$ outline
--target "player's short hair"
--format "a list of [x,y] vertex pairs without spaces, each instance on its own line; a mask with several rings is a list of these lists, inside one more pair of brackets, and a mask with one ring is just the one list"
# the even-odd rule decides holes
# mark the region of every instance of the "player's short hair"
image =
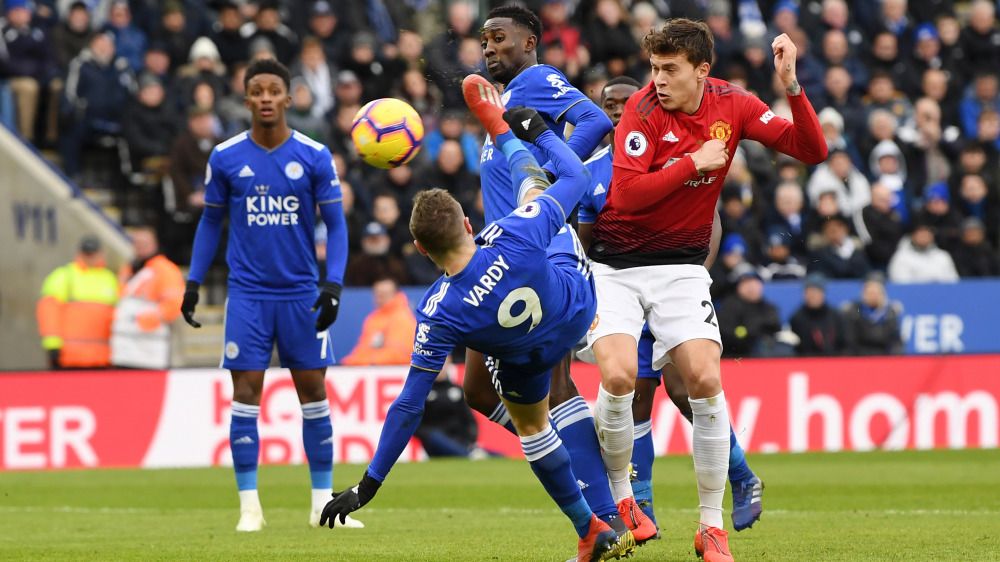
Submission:
[[683,54],[695,66],[705,63],[711,64],[713,55],[714,41],[711,31],[705,23],[683,18],[670,19],[658,30],[654,29],[649,31],[642,40],[642,46],[648,53],[658,55],[676,55]]
[[541,41],[542,33],[542,25],[540,20],[536,14],[530,10],[524,7],[514,4],[495,7],[487,14],[487,19],[500,18],[509,18],[517,24],[526,28],[532,32],[539,43]]
[[288,92],[291,91],[290,85],[291,79],[289,69],[281,63],[273,59],[269,59],[265,58],[256,60],[247,67],[244,78],[244,90],[248,89],[249,83],[254,76],[262,74],[271,74],[276,75],[281,78]]
[[642,86],[637,80],[629,76],[623,75],[622,76],[618,76],[607,81],[601,91],[601,100],[605,98],[607,88],[617,85],[625,85],[634,87],[641,90]]
[[435,188],[418,192],[414,198],[409,227],[411,234],[429,254],[436,256],[441,255],[456,247],[465,235],[464,222],[465,214],[457,200],[444,189]]

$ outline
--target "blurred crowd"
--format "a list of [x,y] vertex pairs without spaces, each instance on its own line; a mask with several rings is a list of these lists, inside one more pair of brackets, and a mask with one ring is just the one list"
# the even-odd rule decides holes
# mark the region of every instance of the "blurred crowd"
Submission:
[[[67,176],[81,184],[114,190],[125,223],[156,225],[164,251],[175,263],[186,264],[201,207],[205,165],[213,145],[248,127],[249,114],[243,105],[243,72],[249,60],[272,56],[292,69],[290,125],[332,148],[344,191],[352,244],[346,283],[367,286],[387,276],[400,284],[426,284],[438,276],[432,265],[413,251],[406,223],[413,194],[433,185],[453,191],[477,226],[483,226],[478,170],[483,131],[463,108],[460,80],[469,73],[484,72],[478,27],[496,0],[219,1],[209,0],[4,0],[0,62],[0,120],[59,163]],[[745,86],[783,115],[791,116],[780,85],[774,79],[770,40],[786,32],[798,46],[797,77],[817,110],[831,151],[828,161],[811,169],[746,140],[736,154],[719,203],[725,234],[712,288],[719,301],[733,295],[749,267],[760,280],[804,278],[814,272],[828,279],[861,278],[879,271],[895,282],[943,282],[965,277],[1000,275],[1000,73],[1000,35],[994,2],[791,0],[536,0],[523,2],[540,15],[544,26],[539,61],[559,67],[575,85],[597,101],[606,79],[625,74],[648,81],[648,58],[639,47],[641,37],[665,18],[682,16],[705,20],[716,36],[714,75]],[[350,140],[351,119],[365,102],[386,95],[403,99],[419,110],[428,132],[417,160],[387,172],[361,164]]]

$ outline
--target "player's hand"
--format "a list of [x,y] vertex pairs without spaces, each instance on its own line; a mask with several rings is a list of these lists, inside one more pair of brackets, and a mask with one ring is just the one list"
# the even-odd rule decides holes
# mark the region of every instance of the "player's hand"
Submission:
[[355,487],[339,492],[332,493],[333,499],[327,503],[322,512],[319,525],[334,528],[337,518],[341,524],[345,524],[347,515],[358,510],[369,502],[382,484],[367,474],[367,470],[361,481]]
[[336,283],[329,282],[322,284],[320,293],[312,308],[313,312],[320,311],[315,325],[317,332],[323,331],[333,324],[338,316],[342,286]]
[[194,319],[194,312],[199,300],[199,296],[198,292],[199,286],[198,282],[189,280],[187,283],[181,306],[181,311],[185,321],[191,326],[195,328],[200,328],[201,324]]
[[509,125],[512,131],[518,138],[527,142],[534,143],[538,136],[548,129],[544,121],[537,111],[533,109],[521,106],[517,106],[509,109],[503,113],[503,120]]
[[796,67],[797,47],[788,35],[783,33],[774,39],[772,43],[772,49],[774,56],[774,66],[779,78],[786,89],[799,88],[796,76]]
[[690,155],[699,173],[710,172],[724,167],[728,161],[730,156],[729,149],[723,141],[716,139],[711,139],[703,144],[699,149]]

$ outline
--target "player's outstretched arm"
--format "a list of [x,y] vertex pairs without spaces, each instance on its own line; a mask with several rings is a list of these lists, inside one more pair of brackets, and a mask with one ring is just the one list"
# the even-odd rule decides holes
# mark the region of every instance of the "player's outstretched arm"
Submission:
[[613,125],[609,117],[595,104],[589,99],[584,99],[572,106],[565,112],[564,120],[572,124],[574,128],[566,141],[567,146],[581,159],[589,157],[607,134],[612,129]]
[[511,127],[511,131],[521,140],[532,143],[541,148],[554,168],[557,180],[544,192],[556,201],[566,214],[576,206],[589,184],[589,174],[580,159],[568,145],[547,127],[539,114],[533,109],[515,106],[504,113],[504,119]]
[[395,463],[415,433],[421,421],[425,403],[437,374],[411,365],[410,370],[400,394],[389,408],[373,459],[361,480],[355,487],[333,494],[333,499],[325,506],[320,521],[320,526],[327,525],[333,529],[338,518],[342,524],[348,514],[361,508],[371,500]]

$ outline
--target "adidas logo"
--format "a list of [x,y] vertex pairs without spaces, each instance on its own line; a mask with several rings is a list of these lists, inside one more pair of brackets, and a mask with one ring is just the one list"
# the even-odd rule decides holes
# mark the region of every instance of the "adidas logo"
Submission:
[[577,484],[580,490],[583,490],[589,488],[589,484],[586,483],[579,479],[578,478],[577,483]]
[[597,196],[606,193],[606,189],[603,183],[599,183],[595,188],[593,192],[593,195]]
[[521,124],[523,128],[527,131],[529,127],[530,123],[530,119],[527,119],[523,121],[522,120]]
[[233,446],[234,445],[254,444],[254,440],[249,436],[243,436],[233,442]]
[[674,143],[679,142],[679,138],[672,132],[674,131],[668,131],[668,132],[662,139],[663,141]]
[[244,165],[237,176],[242,178],[246,177],[252,177],[255,175],[251,168],[247,165]]

